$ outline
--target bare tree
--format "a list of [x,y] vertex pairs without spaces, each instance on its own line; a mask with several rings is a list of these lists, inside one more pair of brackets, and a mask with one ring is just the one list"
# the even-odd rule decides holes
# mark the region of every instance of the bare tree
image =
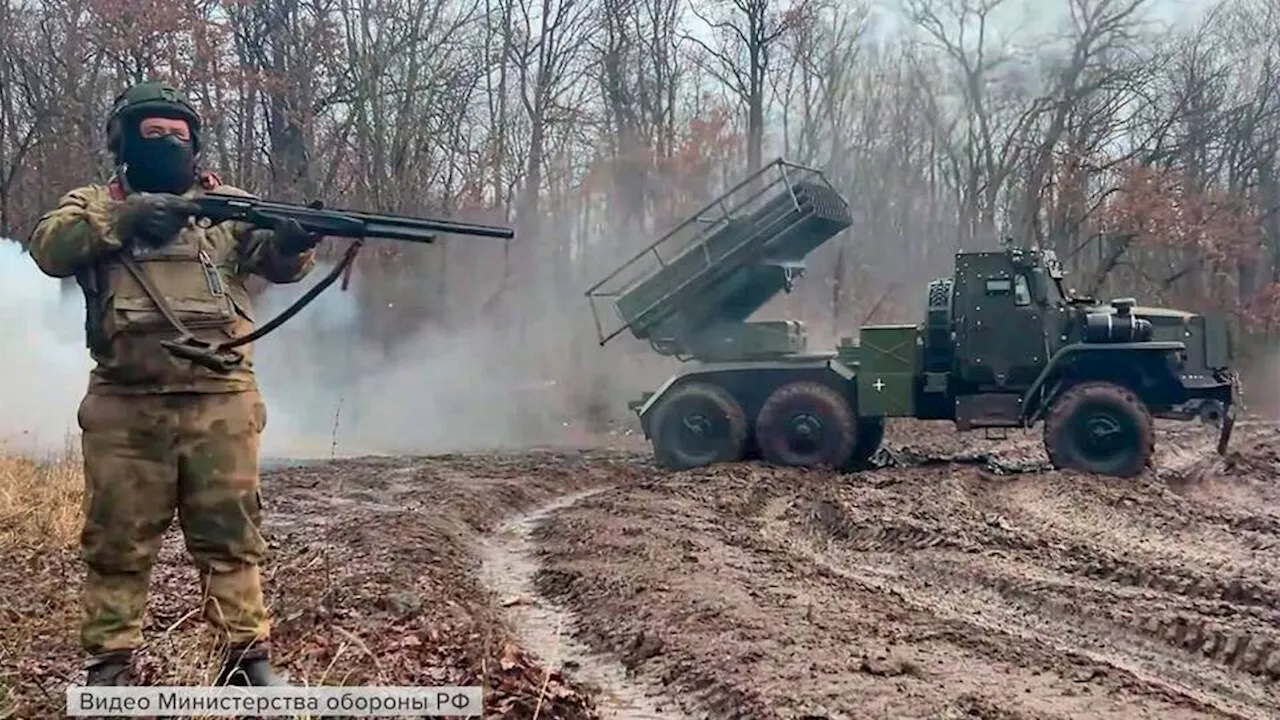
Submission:
[[571,120],[578,114],[565,98],[586,68],[581,63],[586,39],[595,19],[589,4],[582,0],[515,0],[511,36],[505,44],[509,54],[507,60],[516,69],[518,100],[526,113],[528,136],[517,217],[521,234],[537,238],[541,225],[540,195],[546,170],[548,136],[554,125]]
[[999,227],[1000,203],[1026,148],[1026,137],[1041,114],[1049,108],[1052,101],[1042,95],[1030,66],[1031,54],[992,39],[991,18],[1008,0],[906,0],[908,15],[924,35],[927,46],[941,53],[939,57],[923,60],[920,72],[955,76],[955,96],[939,96],[930,119],[941,133],[952,139],[947,152],[949,169],[962,210],[959,241],[962,246],[991,246],[1005,228]]
[[785,5],[777,0],[714,0],[706,12],[693,5],[691,11],[714,36],[710,43],[693,32],[685,32],[682,37],[698,49],[694,54],[700,66],[720,83],[744,107],[746,119],[746,164],[748,172],[758,170],[763,163],[768,78],[783,38],[792,27],[810,22],[815,6],[808,0],[791,0]]

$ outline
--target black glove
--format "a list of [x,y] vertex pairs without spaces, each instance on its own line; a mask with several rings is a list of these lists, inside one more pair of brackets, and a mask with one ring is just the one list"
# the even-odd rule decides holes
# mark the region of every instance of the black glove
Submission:
[[175,195],[143,193],[131,195],[115,209],[115,230],[122,243],[129,245],[135,242],[150,247],[159,247],[173,240],[181,229],[188,223],[188,218],[199,211],[199,207],[190,201]]
[[296,220],[289,218],[279,218],[273,224],[272,228],[276,236],[276,245],[280,252],[287,255],[298,254],[314,248],[318,245],[323,236],[308,232]]

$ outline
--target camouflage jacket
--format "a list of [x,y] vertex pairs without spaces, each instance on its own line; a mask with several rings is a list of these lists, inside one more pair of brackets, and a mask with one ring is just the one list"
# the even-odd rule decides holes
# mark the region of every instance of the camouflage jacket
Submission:
[[[210,393],[256,389],[251,343],[237,348],[246,357],[238,368],[224,375],[175,356],[158,343],[179,336],[139,284],[116,258],[119,252],[128,252],[113,228],[111,207],[125,198],[120,183],[114,179],[106,185],[90,185],[66,192],[55,209],[42,216],[29,239],[29,252],[43,273],[56,278],[74,277],[86,293],[86,330],[89,348],[96,365],[90,376],[88,392],[114,394]],[[174,241],[157,250],[134,250],[132,256],[186,326],[196,336],[214,343],[245,335],[254,329],[254,313],[245,281],[251,273],[277,284],[301,281],[315,265],[315,250],[287,256],[277,251],[273,232],[227,221],[206,229],[189,222]],[[245,191],[221,183],[210,173],[185,196],[194,197],[207,192],[248,196]]]

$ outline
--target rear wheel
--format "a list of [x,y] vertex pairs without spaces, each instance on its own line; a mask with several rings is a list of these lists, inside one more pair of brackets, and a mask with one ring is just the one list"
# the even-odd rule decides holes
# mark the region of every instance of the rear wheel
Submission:
[[1044,443],[1049,458],[1055,467],[1120,477],[1131,477],[1140,473],[1149,465],[1154,449],[1154,425],[1146,405],[1130,389],[1108,382],[1085,382],[1070,388],[1061,395],[1049,412],[1044,424]]
[[844,397],[833,388],[819,382],[801,381],[781,386],[766,399],[757,418],[755,434],[763,460],[778,465],[811,467],[816,466],[846,467],[854,453],[857,441],[856,419]]
[[738,402],[724,389],[708,383],[692,382],[677,388],[664,398],[654,412],[651,435],[656,458],[659,464],[667,469],[680,470],[722,462],[730,462],[742,459],[746,448],[748,425],[744,411]]

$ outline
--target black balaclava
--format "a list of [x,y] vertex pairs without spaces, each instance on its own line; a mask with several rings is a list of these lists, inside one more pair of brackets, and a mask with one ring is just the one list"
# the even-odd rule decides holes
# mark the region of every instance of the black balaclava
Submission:
[[123,139],[122,162],[127,166],[125,176],[129,186],[133,191],[182,194],[191,188],[195,181],[195,157],[193,144],[171,135],[155,138],[143,138],[135,124]]

